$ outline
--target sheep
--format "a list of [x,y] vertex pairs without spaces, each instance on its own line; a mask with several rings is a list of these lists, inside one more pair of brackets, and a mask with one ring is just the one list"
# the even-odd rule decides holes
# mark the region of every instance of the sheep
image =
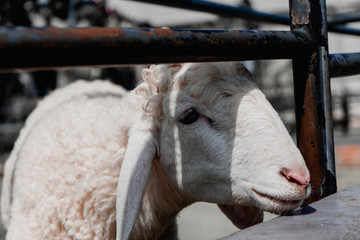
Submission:
[[240,229],[262,221],[263,211],[278,213],[298,208],[311,192],[310,175],[303,158],[277,114],[260,90],[253,83],[251,74],[241,63],[233,62],[218,63],[194,63],[155,65],[142,71],[143,81],[132,91],[128,93],[120,87],[106,82],[77,82],[54,92],[42,101],[28,119],[6,164],[2,196],[2,218],[7,227],[7,239],[157,239],[167,232],[172,232],[172,238],[177,238],[174,226],[177,214],[184,208],[198,201],[216,203],[227,217]]

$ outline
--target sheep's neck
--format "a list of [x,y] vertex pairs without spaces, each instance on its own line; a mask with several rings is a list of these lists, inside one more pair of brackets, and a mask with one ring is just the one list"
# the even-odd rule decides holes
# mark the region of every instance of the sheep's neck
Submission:
[[[185,197],[181,194],[172,186],[168,182],[166,174],[158,160],[154,160],[146,190],[143,200],[143,205],[136,223],[134,229],[131,239],[158,239],[163,232],[170,224],[174,224],[176,215],[184,208],[194,202],[190,199]],[[176,234],[176,229],[173,233]]]

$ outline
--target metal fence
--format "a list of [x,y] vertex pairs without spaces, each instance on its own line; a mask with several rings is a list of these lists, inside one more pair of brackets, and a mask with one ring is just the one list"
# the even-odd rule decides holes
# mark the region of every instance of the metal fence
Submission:
[[[42,28],[4,27],[0,28],[0,71],[52,69],[61,67],[118,65],[181,62],[224,61],[267,59],[292,59],[293,67],[297,132],[297,144],[311,172],[313,191],[307,203],[313,202],[336,192],[336,184],[330,85],[330,77],[360,74],[360,53],[328,54],[328,31],[356,35],[360,35],[360,30],[347,27],[343,24],[360,20],[360,14],[337,15],[327,21],[325,0],[290,0],[290,17],[282,16],[255,11],[249,8],[229,6],[222,4],[198,0],[160,0],[140,1],[212,13],[223,16],[290,25],[292,31],[271,31],[213,30],[188,30],[117,28]],[[89,57],[90,50],[93,57]]]

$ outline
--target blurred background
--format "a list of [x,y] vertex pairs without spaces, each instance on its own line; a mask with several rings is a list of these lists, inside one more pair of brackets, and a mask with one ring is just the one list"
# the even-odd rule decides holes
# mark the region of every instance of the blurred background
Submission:
[[[89,27],[93,26],[106,27],[159,27],[203,29],[291,30],[287,26],[224,18],[211,14],[165,7],[132,1],[114,0],[0,0],[0,23],[1,27],[22,26],[47,27]],[[90,81],[97,79],[108,80],[121,85],[130,90],[134,88],[138,80],[142,66],[122,66],[124,67],[67,69],[32,72],[24,72],[0,73],[0,173],[25,120],[40,99],[53,90],[66,85],[78,79],[84,79]],[[339,190],[360,183],[360,76],[331,79],[333,103],[334,128],[338,186]],[[254,75],[256,83],[264,92],[285,123],[290,133],[294,136],[295,122],[292,74],[291,60],[262,60],[260,61],[246,61],[246,65]],[[178,218],[180,239],[214,239],[231,234],[237,230],[225,217],[214,204],[198,203],[184,210]],[[238,6],[245,6],[260,11],[288,16],[289,7],[287,0],[218,0],[217,2]],[[342,34],[329,33],[329,53],[360,52],[360,37]],[[341,13],[353,13],[360,11],[360,2],[356,0],[327,0],[327,7],[328,17]],[[355,22],[347,25],[360,29],[360,22]],[[4,235],[4,229],[0,229],[0,240]],[[274,215],[266,214],[266,219],[272,219]]]

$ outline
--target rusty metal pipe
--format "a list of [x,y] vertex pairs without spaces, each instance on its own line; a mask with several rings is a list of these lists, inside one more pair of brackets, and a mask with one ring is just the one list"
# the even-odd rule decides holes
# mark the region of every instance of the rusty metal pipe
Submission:
[[267,59],[282,59],[291,58],[299,52],[311,47],[312,43],[308,37],[301,32],[275,31],[254,31],[220,30],[216,31],[200,30],[139,29],[103,28],[85,28],[81,29],[71,28],[27,28],[18,27],[14,28],[0,28],[0,71],[7,71],[17,69],[37,69],[80,66],[90,66],[159,63],[201,61],[221,61]]
[[332,125],[331,93],[330,88],[329,63],[327,32],[327,25],[325,0],[289,0],[290,5],[291,27],[292,31],[302,31],[306,32],[315,40],[316,44],[312,50],[308,52],[304,51],[293,59],[294,88],[295,96],[297,135],[297,143],[300,150],[310,171],[312,188],[312,193],[309,199],[305,200],[307,204],[318,200],[336,192],[337,187],[336,182],[334,151]]

